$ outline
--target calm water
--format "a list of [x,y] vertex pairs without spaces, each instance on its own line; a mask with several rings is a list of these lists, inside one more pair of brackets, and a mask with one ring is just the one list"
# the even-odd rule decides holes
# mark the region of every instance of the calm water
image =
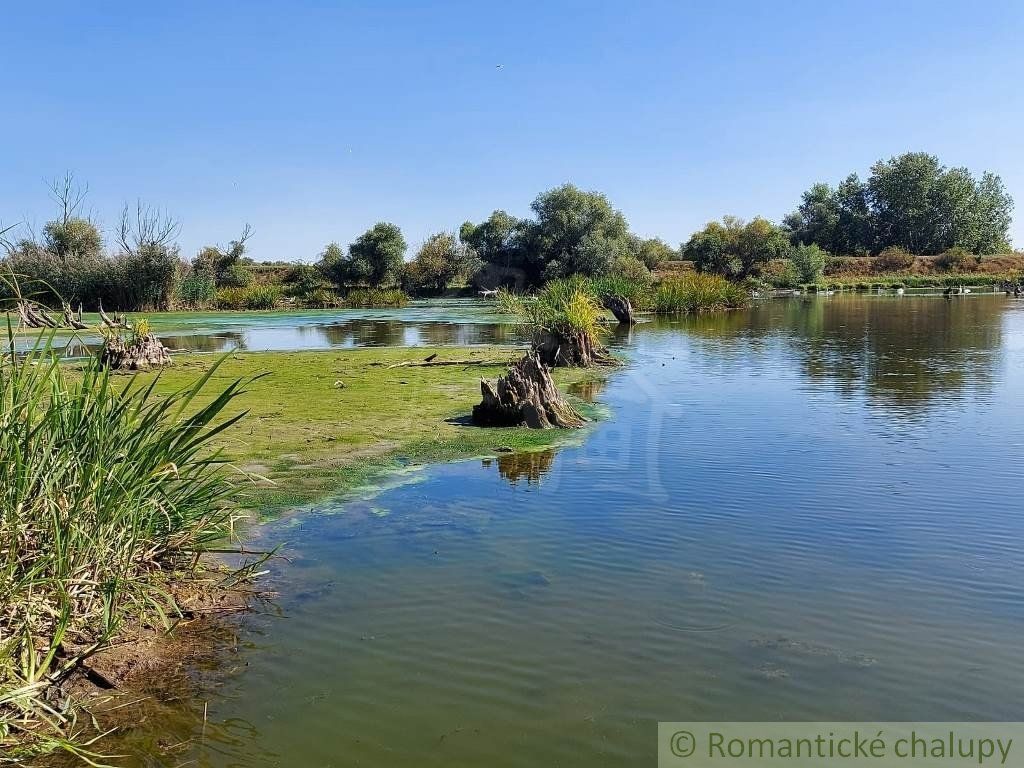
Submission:
[[[222,352],[232,350],[261,351],[281,351],[380,346],[463,346],[524,343],[521,332],[508,316],[495,314],[493,304],[469,299],[417,301],[402,309],[309,310],[276,312],[164,313],[150,317],[154,332],[171,352]],[[99,336],[86,332],[75,335],[64,332],[56,336],[55,345],[64,349],[67,358],[89,355],[100,343]],[[26,334],[19,339],[19,348],[31,347],[36,335]],[[85,322],[92,324],[100,322],[98,316],[88,315]]]
[[[632,361],[594,395],[612,411],[581,446],[529,456],[437,466],[366,502],[322,505],[259,532],[265,542],[287,541],[291,563],[275,565],[269,584],[281,593],[276,609],[254,618],[219,687],[211,693],[205,729],[191,719],[205,701],[181,706],[157,729],[165,745],[193,736],[197,745],[139,762],[148,765],[253,766],[653,766],[657,720],[1024,720],[1024,563],[1020,468],[1024,451],[1024,303],[997,298],[942,299],[837,297],[762,303],[745,313],[642,327],[614,341]],[[126,748],[151,744],[154,731],[141,729]]]

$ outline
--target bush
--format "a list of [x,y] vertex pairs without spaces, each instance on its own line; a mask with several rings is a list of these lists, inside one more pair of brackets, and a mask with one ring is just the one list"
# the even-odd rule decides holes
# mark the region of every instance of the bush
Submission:
[[227,266],[218,277],[217,284],[221,287],[245,287],[249,286],[253,283],[254,279],[253,273],[246,267],[238,262]]
[[210,274],[191,272],[182,279],[176,290],[177,302],[181,305],[191,308],[198,308],[206,306],[212,302],[217,293],[214,279]]
[[980,258],[969,253],[966,249],[958,247],[954,247],[933,258],[935,266],[944,271],[949,271],[970,272],[976,270],[980,262]]
[[652,276],[650,270],[642,260],[633,256],[620,256],[613,261],[609,273],[610,275],[639,283],[645,283],[650,284],[652,281]]
[[829,254],[816,244],[806,245],[801,244],[791,249],[789,256],[789,261],[796,273],[799,283],[816,283],[821,279]]
[[761,280],[766,284],[774,288],[795,288],[801,281],[798,269],[790,259],[773,259],[762,266],[760,273]]
[[280,298],[280,290],[277,286],[267,285],[258,285],[245,289],[243,301],[245,308],[251,310],[273,310]]
[[896,246],[890,246],[877,255],[874,260],[874,269],[878,272],[894,272],[908,270],[913,266],[915,260],[913,255],[903,248]]

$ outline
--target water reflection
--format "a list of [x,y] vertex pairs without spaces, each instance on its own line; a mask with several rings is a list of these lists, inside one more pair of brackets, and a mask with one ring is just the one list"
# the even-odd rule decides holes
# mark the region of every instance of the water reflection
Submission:
[[515,487],[522,479],[528,485],[539,485],[542,478],[548,474],[554,460],[555,452],[552,448],[546,450],[504,454],[495,459],[483,459],[483,467],[489,467],[496,463],[499,475]]
[[523,343],[523,337],[519,328],[513,324],[440,322],[412,322],[390,319],[359,318],[332,322],[302,323],[288,326],[254,325],[243,330],[161,335],[161,339],[171,350],[190,350],[200,352],[214,352],[234,349],[254,351],[284,351],[331,348],[441,346],[509,345]]
[[986,393],[992,386],[995,355],[1003,343],[1003,316],[1008,303],[1000,297],[947,300],[931,298],[876,298],[857,296],[760,302],[748,311],[692,318],[679,323],[687,332],[704,341],[723,360],[776,354],[773,345],[783,343],[792,359],[798,362],[808,379],[830,383],[848,397],[864,395],[878,407],[893,407],[906,414],[938,402]]

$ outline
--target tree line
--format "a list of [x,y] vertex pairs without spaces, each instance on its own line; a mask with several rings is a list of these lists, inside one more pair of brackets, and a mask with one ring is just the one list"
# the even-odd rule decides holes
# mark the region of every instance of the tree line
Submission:
[[[909,153],[875,163],[866,182],[853,173],[835,187],[819,182],[804,193],[798,207],[778,225],[760,216],[748,221],[730,216],[708,224],[675,249],[660,238],[645,238],[631,232],[625,216],[604,195],[566,184],[539,194],[530,206],[532,216],[521,218],[497,209],[484,220],[430,235],[407,261],[408,245],[398,225],[382,220],[344,247],[336,242],[327,244],[312,264],[293,264],[285,275],[283,289],[314,304],[326,305],[351,286],[379,287],[394,286],[419,295],[437,294],[454,284],[526,289],[575,275],[598,277],[611,274],[647,282],[661,262],[680,258],[692,261],[699,270],[739,279],[758,275],[771,263],[786,259],[795,281],[814,282],[830,255],[882,255],[885,262],[906,266],[910,254],[990,254],[1008,251],[1013,202],[999,177],[986,171],[977,179],[966,168],[946,168],[931,154]],[[174,305],[195,306],[219,305],[261,308],[275,304],[279,286],[257,285],[257,265],[245,255],[253,230],[247,226],[226,247],[207,245],[191,259],[184,259],[175,241],[180,225],[160,210],[139,204],[125,207],[109,252],[96,222],[82,211],[87,189],[68,175],[50,186],[58,211],[38,236],[33,232],[6,241],[5,271],[24,277],[54,298],[121,309],[163,309]]]

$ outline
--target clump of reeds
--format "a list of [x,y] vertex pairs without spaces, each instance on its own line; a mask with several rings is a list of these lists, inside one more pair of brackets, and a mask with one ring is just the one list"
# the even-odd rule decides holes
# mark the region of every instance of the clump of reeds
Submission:
[[668,279],[660,283],[655,290],[652,303],[655,312],[667,314],[680,313],[698,313],[740,307],[749,303],[749,296],[742,287],[720,276],[706,273],[695,272],[682,276]]
[[94,359],[73,370],[60,362],[47,337],[26,353],[15,352],[13,330],[8,326],[6,348],[0,354],[0,723],[0,753],[13,753],[14,743],[63,744],[74,719],[51,704],[46,692],[84,659],[104,647],[124,624],[143,620],[168,622],[177,610],[172,587],[196,573],[198,555],[230,534],[235,520],[231,498],[235,486],[221,469],[224,459],[208,446],[211,439],[242,416],[224,417],[224,411],[241,391],[242,382],[234,383],[201,406],[194,403],[213,371],[179,392],[157,400],[152,386],[114,377]]
[[408,303],[409,299],[408,295],[400,289],[394,288],[387,289],[379,288],[356,288],[349,291],[344,300],[346,306],[363,308],[386,307],[403,307]]

